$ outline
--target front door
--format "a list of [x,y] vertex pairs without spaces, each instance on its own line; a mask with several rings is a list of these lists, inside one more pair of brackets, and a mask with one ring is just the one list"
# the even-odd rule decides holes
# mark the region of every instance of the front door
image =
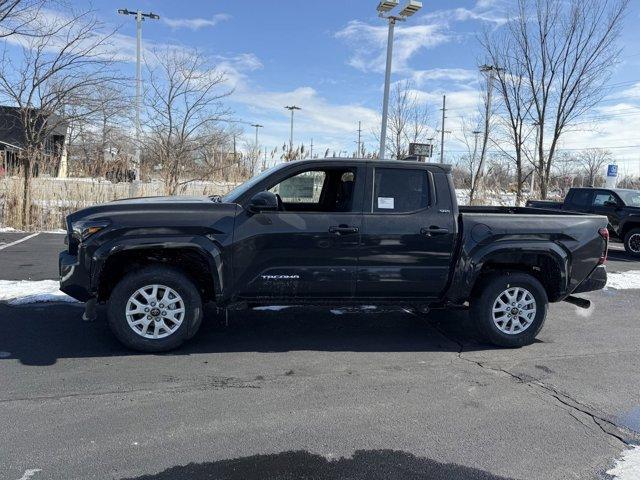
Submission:
[[[438,297],[447,285],[456,234],[456,224],[449,192],[450,188],[446,174],[432,174],[423,168],[385,167],[371,167],[368,177],[370,184],[367,188],[365,212],[363,216],[362,245],[358,268],[357,296],[364,298],[413,298]],[[438,191],[446,193],[436,199],[436,186]]]
[[278,195],[281,201],[279,211],[258,213],[251,213],[247,209],[237,217],[234,235],[233,265],[236,288],[242,298],[268,298],[283,301],[308,298],[348,298],[354,295],[356,269],[362,219],[361,205],[364,189],[364,165],[352,167],[330,165],[324,166],[319,162],[317,166],[294,167],[286,171],[283,178],[274,179],[271,183],[258,187],[256,191],[269,190]]

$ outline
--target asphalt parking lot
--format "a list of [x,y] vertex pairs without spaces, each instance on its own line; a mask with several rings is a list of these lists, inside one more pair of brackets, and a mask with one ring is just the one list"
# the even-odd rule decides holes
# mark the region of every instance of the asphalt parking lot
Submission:
[[[82,306],[69,304],[0,305],[0,479],[257,479],[320,478],[573,479],[602,478],[623,450],[640,440],[639,290],[608,290],[587,295],[595,304],[587,312],[565,303],[552,305],[546,324],[536,344],[518,350],[496,349],[475,341],[473,321],[463,312],[435,312],[426,316],[398,310],[294,310],[233,312],[228,323],[211,308],[199,335],[183,349],[166,355],[133,354],[123,349],[109,333],[101,310],[98,322],[80,322]],[[63,235],[41,233],[27,239],[24,233],[0,233],[0,280],[57,279],[57,252],[63,248]],[[640,270],[640,264],[627,256],[618,244],[610,252],[609,271]]]

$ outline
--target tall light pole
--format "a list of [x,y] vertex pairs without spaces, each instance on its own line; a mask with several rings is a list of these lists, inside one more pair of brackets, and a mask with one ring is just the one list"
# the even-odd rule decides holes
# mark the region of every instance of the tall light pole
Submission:
[[122,15],[131,15],[135,16],[137,33],[136,52],[136,115],[135,119],[136,135],[136,147],[134,161],[135,180],[140,180],[140,162],[141,152],[140,147],[141,125],[140,119],[141,111],[141,55],[142,33],[142,22],[147,18],[157,20],[161,17],[151,12],[145,13],[139,10],[135,11],[131,11],[127,9],[119,9],[118,13]]
[[301,110],[301,107],[299,107],[295,105],[291,106],[286,106],[285,108],[291,111],[291,116],[290,136],[289,155],[289,160],[292,160],[293,142],[293,137],[294,115],[294,111],[297,110]]
[[398,0],[381,0],[377,7],[378,17],[388,20],[388,32],[386,62],[384,92],[383,101],[382,120],[379,155],[379,159],[384,159],[386,148],[386,142],[389,98],[393,51],[394,32],[396,21],[404,21],[422,8],[422,2],[417,0],[408,0],[401,10],[398,15],[392,15],[388,13],[400,4]]
[[496,74],[504,71],[504,69],[493,65],[482,65],[480,68],[481,73],[485,74],[487,78],[487,95],[485,113],[485,126],[480,158],[475,181],[472,185],[470,202],[473,203],[475,195],[482,189],[482,182],[484,175],[485,163],[490,133],[490,128],[492,105],[494,82]]
[[265,126],[258,124],[252,124],[251,126],[255,128],[255,140],[256,150],[258,146],[258,130],[259,128],[263,128]]

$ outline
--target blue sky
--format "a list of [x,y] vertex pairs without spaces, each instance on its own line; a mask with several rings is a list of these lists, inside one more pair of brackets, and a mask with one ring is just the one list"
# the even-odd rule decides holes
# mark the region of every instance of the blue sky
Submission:
[[[377,144],[371,133],[377,127],[382,96],[384,50],[386,41],[386,23],[375,15],[376,0],[276,0],[193,0],[180,2],[161,0],[108,0],[94,3],[104,21],[111,26],[121,26],[118,38],[127,57],[133,59],[135,43],[135,21],[115,13],[118,8],[141,9],[159,14],[162,20],[145,22],[143,35],[146,48],[168,44],[198,49],[214,58],[228,73],[235,92],[229,100],[237,118],[262,124],[261,139],[270,149],[288,140],[289,116],[284,106],[296,103],[304,109],[297,113],[295,141],[308,143],[312,137],[317,149],[354,150],[358,120],[362,121],[367,149],[374,150]],[[460,151],[460,116],[473,116],[479,102],[477,66],[480,54],[476,36],[483,28],[493,28],[504,19],[504,10],[513,0],[425,0],[422,11],[397,28],[394,80],[412,79],[421,99],[432,107],[433,126],[437,126],[442,93],[447,93],[450,107],[448,129],[453,130],[447,141],[453,157]],[[623,36],[623,61],[614,74],[610,97],[592,115],[602,117],[597,127],[575,132],[565,138],[563,148],[610,147],[620,162],[640,168],[640,148],[625,148],[630,145],[640,145],[640,37],[636,29],[640,19],[640,2],[632,0]],[[123,69],[132,72],[132,63],[123,62]],[[77,6],[87,6],[86,2],[75,1]]]

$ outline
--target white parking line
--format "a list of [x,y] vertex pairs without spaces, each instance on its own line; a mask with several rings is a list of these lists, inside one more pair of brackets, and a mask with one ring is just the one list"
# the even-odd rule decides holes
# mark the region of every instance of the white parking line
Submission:
[[0,246],[0,250],[2,250],[28,240],[40,234],[40,231],[36,233],[32,234],[15,241]]

